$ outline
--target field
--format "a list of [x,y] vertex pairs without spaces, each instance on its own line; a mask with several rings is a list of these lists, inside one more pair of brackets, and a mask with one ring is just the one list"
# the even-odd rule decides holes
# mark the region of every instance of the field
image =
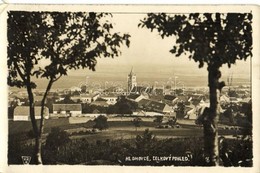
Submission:
[[[85,138],[86,140],[94,142],[97,140],[116,139],[131,139],[136,137],[136,135],[141,134],[148,128],[157,138],[165,138],[188,137],[203,137],[203,128],[199,126],[195,125],[193,120],[182,120],[178,121],[179,127],[175,126],[174,128],[155,128],[158,124],[154,122],[152,118],[143,118],[143,120],[140,127],[136,128],[131,121],[131,118],[110,118],[108,122],[109,127],[107,130],[99,131],[95,133],[83,133],[79,134],[75,133],[70,136],[71,139]],[[44,134],[47,135],[53,127],[58,127],[63,130],[66,130],[67,132],[74,131],[82,132],[82,128],[85,131],[91,131],[94,124],[91,120],[86,123],[74,124],[70,124],[68,118],[60,118],[58,119],[49,119],[45,121]],[[15,136],[20,134],[26,134],[32,129],[31,122],[19,122],[9,121],[9,136]],[[231,136],[240,134],[238,130],[232,129],[225,129],[220,125],[219,131],[219,135]]]
[[[165,165],[186,166],[203,166],[207,165],[203,156],[203,128],[194,124],[194,120],[177,120],[178,124],[173,127],[166,126],[164,123],[159,129],[157,123],[153,122],[153,118],[142,118],[141,126],[136,129],[130,117],[120,118],[109,117],[108,124],[109,128],[101,131],[93,129],[94,121],[88,121],[87,123],[75,124],[70,124],[70,118],[51,119],[45,120],[45,127],[43,137],[42,155],[44,164],[48,165],[59,164],[82,165],[145,165],[161,166]],[[32,160],[31,164],[35,164],[33,151],[34,141],[31,131],[31,122],[19,122],[9,121],[8,161],[9,164],[22,164],[21,156],[32,156]],[[242,130],[237,130],[238,127],[219,125],[219,136],[225,136],[226,140],[229,141],[228,148],[231,152],[230,157],[231,161],[222,164],[227,166],[234,165],[239,166],[241,159],[245,161],[241,166],[251,166],[252,151],[251,140],[244,141],[236,136],[242,134]],[[130,162],[126,161],[126,157],[135,156],[150,156],[186,156],[187,151],[191,152],[194,157],[189,162],[156,161],[150,162],[134,161]],[[57,127],[68,132],[70,140],[62,145],[55,149],[51,148],[50,141],[47,142],[46,137],[53,127]],[[52,136],[53,141],[59,139]],[[149,134],[155,135],[155,138],[149,136]],[[147,134],[145,138],[143,134]],[[144,130],[149,129],[149,131]]]

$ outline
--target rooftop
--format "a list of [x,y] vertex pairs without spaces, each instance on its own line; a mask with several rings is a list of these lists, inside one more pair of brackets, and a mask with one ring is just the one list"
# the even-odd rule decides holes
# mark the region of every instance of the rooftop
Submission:
[[53,104],[53,111],[66,111],[70,110],[71,111],[80,111],[82,110],[81,105],[82,104]]
[[[30,115],[29,106],[17,106],[14,110],[14,116],[28,116]],[[35,112],[35,116],[40,116],[41,114],[41,108],[40,106],[36,106],[35,108],[34,106]],[[44,109],[44,115],[48,115],[49,114],[49,110],[46,106]]]

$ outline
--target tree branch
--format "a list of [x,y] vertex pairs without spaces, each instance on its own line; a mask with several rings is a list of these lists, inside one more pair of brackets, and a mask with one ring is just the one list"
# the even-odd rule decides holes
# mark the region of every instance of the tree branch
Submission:
[[27,79],[26,79],[24,74],[23,74],[16,61],[12,61],[14,62],[14,65],[19,75],[22,79],[22,80],[27,82]]

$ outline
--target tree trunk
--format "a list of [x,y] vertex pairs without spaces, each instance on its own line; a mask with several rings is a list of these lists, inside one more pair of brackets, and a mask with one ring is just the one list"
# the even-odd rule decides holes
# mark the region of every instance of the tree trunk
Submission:
[[41,102],[41,115],[39,131],[38,136],[36,140],[36,152],[37,158],[36,156],[37,160],[37,164],[43,164],[41,154],[42,138],[42,134],[44,129],[44,125],[45,119],[44,114],[45,102],[48,94],[50,90],[53,83],[53,82],[52,78],[49,82],[45,92],[43,98]]
[[29,102],[29,109],[30,117],[32,125],[33,131],[36,137],[37,133],[38,135],[38,130],[37,123],[35,119],[35,114],[34,103],[34,99],[31,87],[30,88],[30,84],[27,85],[27,90]]
[[36,157],[35,158],[36,164],[42,164],[41,149],[42,142],[41,138],[42,137],[38,134],[36,138],[35,139],[35,155]]
[[29,83],[27,86],[27,90],[29,102],[29,107],[30,117],[33,129],[35,141],[34,151],[35,149],[34,156],[35,162],[36,164],[40,164],[42,163],[41,156],[40,145],[39,147],[40,141],[39,136],[39,132],[37,124],[35,117],[35,111],[34,102],[34,98],[31,86],[30,85]]
[[206,155],[208,158],[206,160],[210,166],[215,166],[219,165],[219,159],[218,138],[218,129],[219,107],[220,109],[219,100],[219,95],[220,91],[219,84],[219,79],[221,75],[220,70],[219,72],[219,67],[213,65],[208,67],[209,76],[208,77],[209,87],[210,99],[210,103],[209,116],[208,114],[204,123],[204,146]]

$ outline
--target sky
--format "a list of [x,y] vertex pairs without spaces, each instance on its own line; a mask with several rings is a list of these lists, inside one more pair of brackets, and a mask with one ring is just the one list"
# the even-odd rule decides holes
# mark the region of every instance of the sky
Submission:
[[[145,28],[138,28],[138,23],[147,15],[139,13],[140,14],[113,13],[113,16],[110,20],[114,27],[113,32],[127,33],[131,35],[130,40],[130,46],[129,48],[124,45],[120,47],[122,53],[120,56],[113,58],[98,58],[95,73],[87,69],[82,70],[70,71],[67,76],[63,77],[55,83],[54,88],[61,88],[63,87],[68,88],[72,86],[78,86],[85,81],[86,76],[90,82],[103,81],[103,82],[117,81],[126,84],[127,76],[132,68],[137,76],[138,83],[143,82],[151,82],[155,81],[161,83],[173,79],[177,76],[179,81],[187,86],[207,86],[207,77],[208,73],[206,67],[198,68],[198,64],[184,55],[177,57],[169,52],[169,51],[173,46],[175,42],[175,37],[170,37],[162,39],[157,32],[152,32]],[[239,61],[230,69],[225,66],[221,68],[222,76],[223,76],[222,80],[226,81],[228,76],[232,74],[234,79],[237,78],[236,82],[241,81],[246,85],[250,80],[250,60],[245,61]],[[35,81],[39,88],[45,88],[46,80],[40,79],[35,80]],[[43,65],[48,62],[44,59]]]
[[[172,73],[174,73],[174,69],[187,69],[182,72],[189,74],[207,75],[206,67],[199,69],[198,64],[184,56],[176,57],[168,51],[174,46],[174,37],[170,37],[162,39],[157,32],[152,32],[145,28],[138,28],[138,23],[147,15],[143,14],[113,14],[112,22],[114,27],[114,31],[122,33],[128,33],[131,35],[130,42],[130,47],[122,46],[120,49],[122,53],[119,57],[111,58],[98,58],[97,61],[96,71],[103,72],[107,69],[115,68],[119,66],[121,67],[124,66],[126,71],[130,71],[131,67],[134,67],[137,71],[148,71],[155,66],[163,68],[162,70],[166,67],[172,68]],[[221,69],[224,75],[228,75],[232,73],[235,75],[246,76],[250,73],[250,60],[245,61],[239,61],[230,69],[225,66]],[[83,71],[79,70],[79,71],[70,73],[73,75],[80,75]]]

